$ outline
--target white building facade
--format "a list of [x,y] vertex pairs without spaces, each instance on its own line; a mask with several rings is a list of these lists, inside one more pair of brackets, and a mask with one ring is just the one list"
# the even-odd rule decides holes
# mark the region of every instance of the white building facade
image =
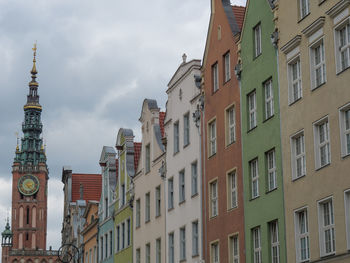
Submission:
[[201,64],[200,60],[192,60],[186,63],[186,55],[183,55],[183,62],[179,67],[170,81],[167,90],[168,99],[166,107],[166,114],[164,123],[166,140],[166,181],[165,185],[166,225],[166,262],[170,263],[179,262],[201,262],[202,256],[202,231],[201,208],[201,190],[200,135],[192,116],[197,109],[200,91],[195,84],[195,75],[200,76],[200,70]]

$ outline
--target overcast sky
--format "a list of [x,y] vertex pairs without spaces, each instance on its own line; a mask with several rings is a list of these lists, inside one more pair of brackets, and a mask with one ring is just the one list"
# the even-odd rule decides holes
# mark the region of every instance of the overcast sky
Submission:
[[[136,140],[140,140],[140,126],[138,120],[144,98],[152,98],[158,100],[158,107],[165,108],[167,84],[181,62],[183,53],[187,53],[188,59],[202,59],[210,14],[210,0],[178,0],[122,1],[118,0],[82,1],[60,0],[0,0],[0,125],[0,232],[4,228],[6,217],[11,208],[11,189],[12,181],[11,170],[16,144],[15,132],[22,134],[21,125],[24,116],[23,109],[26,99],[32,64],[32,44],[37,41],[37,62],[40,102],[43,107],[42,117],[49,169],[48,232],[47,247],[59,248],[63,209],[63,185],[61,181],[62,166],[70,165],[75,173],[100,173],[98,162],[103,145],[114,146],[119,128],[132,128],[136,136]],[[246,0],[233,0],[233,4],[244,5]]]

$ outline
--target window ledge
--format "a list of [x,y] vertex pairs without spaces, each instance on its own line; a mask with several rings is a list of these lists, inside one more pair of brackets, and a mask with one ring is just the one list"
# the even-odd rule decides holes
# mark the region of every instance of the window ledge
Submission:
[[260,196],[259,194],[258,196],[250,198],[249,201],[253,201],[259,198]]
[[262,55],[262,51],[257,55],[254,54],[253,61],[257,59]]
[[326,81],[317,86],[311,89],[311,93],[312,92],[316,90],[326,84]]
[[237,204],[236,206],[228,208],[227,211],[228,212],[234,211],[235,210],[239,207],[238,206]]
[[311,13],[310,12],[303,17],[299,19],[297,23],[300,23],[308,17]]
[[197,253],[192,255],[192,258],[195,258],[199,256],[199,255],[198,251]]
[[149,220],[145,221],[145,225],[146,224],[150,222],[150,218]]
[[178,152],[174,152],[173,155],[173,156],[177,155],[180,151],[176,151]]
[[213,95],[219,91],[219,87],[214,91],[213,89],[212,94]]
[[279,188],[276,187],[270,190],[266,191],[266,194],[268,194],[272,192],[273,192]]
[[183,147],[184,149],[188,147],[190,144],[190,142],[186,143],[188,144],[183,145]]
[[168,208],[168,212],[172,211],[173,209],[174,211],[174,207],[170,207],[172,208]]
[[249,133],[256,129],[257,127],[257,125],[247,131],[247,133]]
[[290,103],[289,102],[289,106],[293,106],[291,105],[295,104],[302,99],[302,95],[301,97],[297,99]]
[[264,123],[273,118],[275,115],[274,114],[264,120],[263,123]]
[[336,73],[336,75],[340,75],[342,73],[346,71],[350,68],[350,66],[348,67],[347,67],[343,69]]
[[230,83],[231,78],[231,76],[228,80],[224,81],[223,86],[227,84],[229,81]]
[[191,198],[195,198],[195,197],[199,196],[198,190],[197,192],[191,195]]
[[155,219],[157,219],[161,217],[161,214],[157,215],[156,214]]
[[292,177],[292,182],[294,182],[300,179],[305,177],[307,175],[305,174],[303,175],[302,175],[298,177]]
[[331,163],[327,163],[329,164],[326,164],[322,166],[315,169],[315,171],[318,171],[326,167],[330,166]]
[[319,6],[321,6],[325,1],[326,3],[326,0],[322,0],[319,2]]
[[217,218],[218,216],[218,214],[214,216],[209,216],[209,220],[212,220]]
[[186,258],[182,259],[181,258],[179,262],[186,262]]
[[185,203],[186,201],[187,200],[183,200],[179,202],[179,206]]
[[346,153],[348,154],[342,154],[341,157],[343,160],[349,158],[350,157],[350,153]]
[[228,148],[236,142],[236,140],[233,140],[233,141],[227,144],[226,144],[225,148],[227,149]]
[[207,158],[210,159],[215,156],[216,156],[216,152],[214,153]]

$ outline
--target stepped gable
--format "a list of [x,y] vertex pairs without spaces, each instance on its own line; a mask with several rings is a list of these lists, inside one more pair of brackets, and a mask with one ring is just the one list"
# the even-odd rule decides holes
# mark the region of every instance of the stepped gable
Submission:
[[92,200],[98,201],[100,200],[102,185],[102,179],[100,174],[74,174],[73,172],[72,177],[72,202],[75,202],[80,199],[80,184],[84,185],[83,186],[83,199],[87,201]]
[[165,112],[159,112],[159,122],[161,134],[162,137],[164,137],[164,124],[165,116]]
[[240,30],[242,30],[244,20],[245,12],[245,8],[246,7],[242,6],[233,5],[232,8],[234,15],[236,19],[236,22]]
[[134,142],[134,159],[135,171],[137,170],[138,164],[140,158],[141,152],[142,143],[138,142]]

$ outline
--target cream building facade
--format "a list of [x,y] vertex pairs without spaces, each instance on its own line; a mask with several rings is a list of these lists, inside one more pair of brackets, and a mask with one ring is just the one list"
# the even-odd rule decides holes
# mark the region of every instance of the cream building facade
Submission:
[[283,158],[287,252],[288,262],[350,262],[350,178],[349,174],[350,162],[350,91],[349,87],[350,77],[350,0],[279,0],[274,2],[278,6],[279,54],[280,100],[281,110],[281,123]]
[[139,120],[142,126],[142,146],[140,159],[136,174],[133,181],[135,194],[134,201],[134,234],[133,257],[133,262],[138,263],[142,262],[147,263],[156,263],[165,262],[165,213],[164,190],[164,175],[165,155],[165,149],[162,142],[162,138],[164,133],[164,117],[165,113],[160,111],[156,101],[151,99],[145,99],[143,103],[141,115]]
[[201,262],[202,254],[202,240],[201,201],[200,145],[199,131],[192,119],[193,113],[196,113],[200,92],[195,83],[195,75],[200,76],[201,60],[192,60],[186,63],[186,55],[183,55],[183,61],[168,84],[165,124],[166,144],[166,236],[167,243],[166,248],[166,262],[170,263],[179,262]]

